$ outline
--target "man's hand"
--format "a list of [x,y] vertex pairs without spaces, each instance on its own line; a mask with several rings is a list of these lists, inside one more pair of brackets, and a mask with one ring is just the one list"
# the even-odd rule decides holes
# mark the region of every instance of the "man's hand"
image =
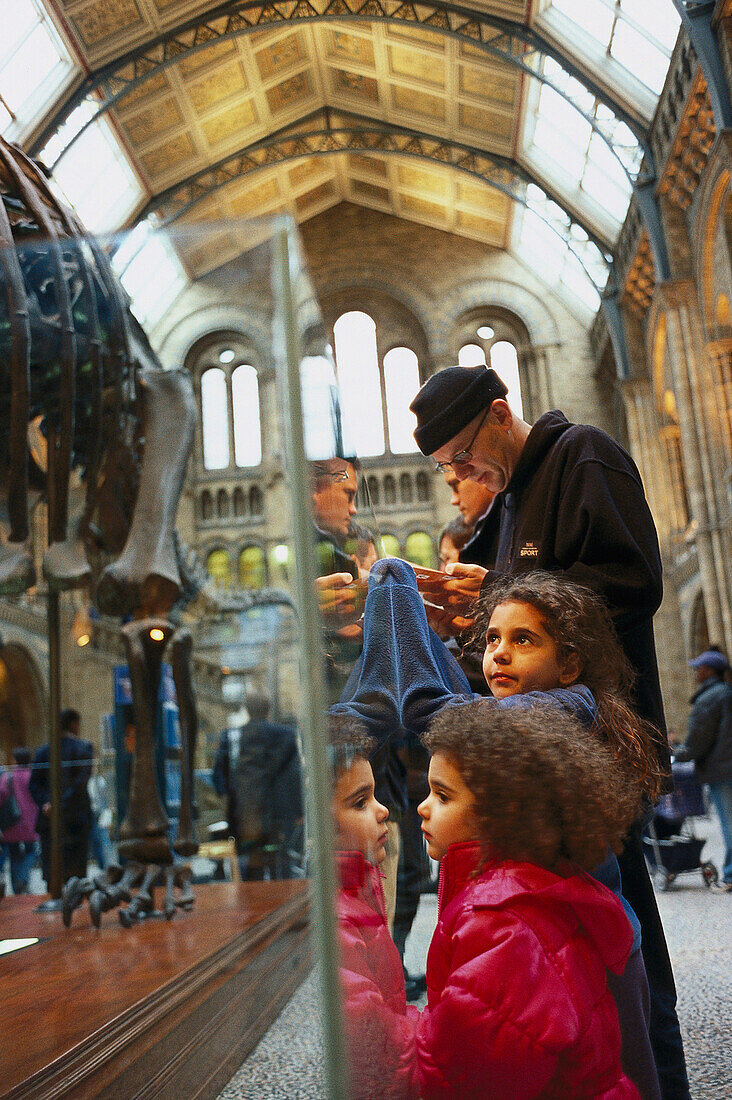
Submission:
[[354,582],[351,574],[343,572],[328,575],[316,579],[316,587],[321,615],[327,622],[330,629],[338,629],[358,621],[363,611],[366,587],[362,582]]
[[467,599],[471,601],[479,595],[482,582],[488,571],[480,566],[455,562],[446,565],[445,571],[453,579],[445,584],[445,589],[463,598],[463,602]]
[[443,582],[441,590],[427,593],[425,604],[429,625],[442,638],[453,636],[469,628],[474,620],[464,614],[479,593],[482,581],[488,571],[481,567],[459,563],[451,563],[446,566],[445,573],[451,578]]

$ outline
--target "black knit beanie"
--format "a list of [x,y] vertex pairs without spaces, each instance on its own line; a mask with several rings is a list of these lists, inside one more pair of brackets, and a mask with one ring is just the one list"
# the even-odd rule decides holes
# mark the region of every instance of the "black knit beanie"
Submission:
[[454,437],[495,400],[507,396],[507,388],[494,370],[484,366],[472,367],[451,366],[440,371],[434,375],[423,385],[409,407],[417,419],[417,427],[414,432],[414,438],[423,454],[430,455]]

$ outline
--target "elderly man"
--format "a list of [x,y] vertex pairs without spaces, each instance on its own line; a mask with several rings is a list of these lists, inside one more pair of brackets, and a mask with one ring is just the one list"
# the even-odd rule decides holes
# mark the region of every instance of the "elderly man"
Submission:
[[[571,424],[558,409],[544,414],[532,427],[517,416],[506,401],[507,387],[492,369],[448,367],[426,381],[410,407],[418,419],[414,437],[423,453],[432,456],[441,471],[452,471],[458,480],[471,479],[497,496],[457,565],[451,566],[454,580],[448,583],[456,603],[478,593],[483,579],[491,573],[519,573],[537,569],[557,571],[599,593],[610,609],[621,644],[638,675],[635,703],[639,712],[663,732],[665,726],[651,622],[662,596],[661,563],[656,532],[637,468],[623,448],[606,433],[592,426]],[[643,934],[643,951],[651,989],[651,1034],[664,1097],[689,1096],[682,1042],[675,1011],[676,995],[664,934],[643,856],[638,827],[629,839],[621,859],[624,892],[640,918]],[[669,768],[665,733],[658,747],[661,766]]]

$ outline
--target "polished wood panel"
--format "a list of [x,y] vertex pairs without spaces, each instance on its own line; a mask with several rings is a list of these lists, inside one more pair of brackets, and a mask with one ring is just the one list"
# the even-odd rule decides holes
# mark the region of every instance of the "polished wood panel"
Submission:
[[198,885],[194,910],[179,914],[170,922],[151,920],[125,931],[113,913],[105,915],[100,933],[93,930],[83,909],[76,911],[72,929],[64,930],[60,915],[35,913],[38,898],[7,899],[0,904],[0,935],[4,938],[41,936],[42,942],[0,958],[0,1096],[5,1100],[50,1100],[54,1097],[176,1100],[215,1097],[288,1000],[312,964],[309,937],[309,895],[306,882],[288,882]]

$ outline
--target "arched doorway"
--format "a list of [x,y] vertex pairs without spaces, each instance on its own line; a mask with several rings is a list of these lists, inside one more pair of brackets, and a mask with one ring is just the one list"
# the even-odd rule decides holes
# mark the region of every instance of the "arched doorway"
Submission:
[[0,762],[11,764],[11,752],[14,747],[23,746],[33,749],[47,742],[47,706],[44,688],[34,660],[25,648],[15,643],[9,643],[0,647]]

